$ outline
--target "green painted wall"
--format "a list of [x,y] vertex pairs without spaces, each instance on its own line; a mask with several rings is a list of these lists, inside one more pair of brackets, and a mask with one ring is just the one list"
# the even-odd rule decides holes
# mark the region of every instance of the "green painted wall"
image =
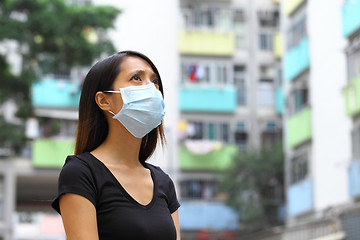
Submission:
[[52,139],[40,139],[38,140],[34,140],[32,150],[32,158],[33,166],[37,168],[60,168],[64,165],[67,155],[72,155],[74,152],[74,140]]
[[179,32],[179,50],[181,54],[209,55],[230,56],[234,53],[235,49],[235,37],[234,33],[230,32],[207,31],[205,30],[190,30],[186,31],[184,30]]
[[207,171],[205,170],[213,171],[224,170],[230,167],[234,158],[238,151],[236,145],[225,145],[218,149],[214,150],[207,154],[198,155],[191,152],[184,146],[179,148],[179,166],[181,170],[202,170]]
[[310,108],[305,108],[287,120],[286,125],[286,137],[287,145],[291,147],[295,147],[303,142],[312,138],[311,114],[311,112]]
[[346,113],[348,116],[352,116],[360,112],[360,76],[359,76],[353,80],[344,90],[344,94],[346,103]]

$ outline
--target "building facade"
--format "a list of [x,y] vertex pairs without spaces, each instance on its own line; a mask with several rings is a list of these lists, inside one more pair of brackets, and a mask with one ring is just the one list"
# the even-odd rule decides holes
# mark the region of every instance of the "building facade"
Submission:
[[286,157],[285,165],[286,175],[286,192],[287,208],[286,227],[278,233],[273,232],[273,236],[259,239],[357,239],[359,235],[359,227],[354,224],[359,215],[356,200],[356,186],[359,172],[356,166],[356,152],[359,148],[356,135],[356,113],[354,88],[356,80],[356,72],[359,67],[355,63],[353,41],[359,26],[354,26],[355,18],[359,9],[353,6],[359,6],[358,1],[332,1],[326,2],[307,0],[288,0],[281,3],[282,31],[284,36],[283,83],[284,94],[286,102],[284,113],[284,146]]
[[226,234],[238,228],[237,214],[224,204],[224,196],[218,193],[219,171],[229,167],[234,157],[238,152],[273,145],[282,139],[281,115],[283,110],[283,103],[281,77],[281,37],[279,33],[279,5],[277,1],[263,0],[194,1],[180,0],[181,23],[179,37],[180,73],[178,87],[179,106],[178,141],[179,148],[178,163],[179,176],[178,181],[180,197],[182,205],[180,209],[180,224],[185,238],[195,235],[199,238],[219,234],[225,239]]

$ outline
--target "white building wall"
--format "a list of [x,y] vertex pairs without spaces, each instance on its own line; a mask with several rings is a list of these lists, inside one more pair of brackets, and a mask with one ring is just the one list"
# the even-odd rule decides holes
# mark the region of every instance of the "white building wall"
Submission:
[[178,37],[179,4],[177,0],[154,0],[150,1],[146,0],[124,0],[120,1],[106,0],[93,0],[93,4],[111,5],[118,8],[122,11],[115,24],[115,29],[110,32],[110,37],[114,44],[117,51],[128,50],[135,50],[143,53],[149,57],[157,67],[161,76],[163,82],[166,108],[166,113],[164,121],[167,134],[167,145],[163,151],[157,151],[151,161],[162,168],[169,173],[177,168],[177,144],[176,129],[179,112],[177,102],[178,98],[177,85],[178,87],[179,72]]
[[350,119],[346,116],[345,107],[345,99],[342,92],[342,89],[346,82],[346,64],[344,50],[346,43],[341,32],[341,9],[343,0],[322,1],[314,0],[308,2],[308,28],[310,44],[310,62],[311,66],[310,75],[310,94],[312,114],[312,128],[313,132],[312,145],[312,157],[311,161],[312,177],[314,185],[314,206],[316,211],[325,209],[326,207],[346,202],[349,198],[348,190],[347,169],[351,154],[351,150]]

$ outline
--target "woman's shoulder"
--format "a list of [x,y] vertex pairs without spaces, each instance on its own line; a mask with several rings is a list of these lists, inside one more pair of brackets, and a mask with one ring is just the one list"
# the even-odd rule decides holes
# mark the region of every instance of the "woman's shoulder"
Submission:
[[168,181],[172,181],[168,174],[164,171],[158,166],[148,163],[145,163],[146,167],[152,171],[156,177],[157,179],[162,180]]
[[90,153],[81,153],[83,154],[72,155],[68,155],[65,161],[62,171],[78,171],[76,170],[88,171],[94,169],[94,161],[91,157]]

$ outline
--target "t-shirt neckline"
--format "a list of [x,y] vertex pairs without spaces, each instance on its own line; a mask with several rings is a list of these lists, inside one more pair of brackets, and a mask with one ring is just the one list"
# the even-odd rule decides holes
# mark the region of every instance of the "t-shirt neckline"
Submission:
[[142,164],[144,167],[150,170],[151,176],[153,183],[153,196],[151,200],[148,204],[144,205],[140,203],[131,196],[125,189],[113,174],[111,171],[104,163],[89,152],[87,152],[92,158],[101,164],[109,175],[110,175],[112,179],[119,188],[121,192],[125,195],[128,200],[137,206],[144,209],[150,209],[153,205],[155,202],[157,198],[157,192],[158,192],[157,188],[158,188],[155,174],[154,173],[152,168],[146,163]]

